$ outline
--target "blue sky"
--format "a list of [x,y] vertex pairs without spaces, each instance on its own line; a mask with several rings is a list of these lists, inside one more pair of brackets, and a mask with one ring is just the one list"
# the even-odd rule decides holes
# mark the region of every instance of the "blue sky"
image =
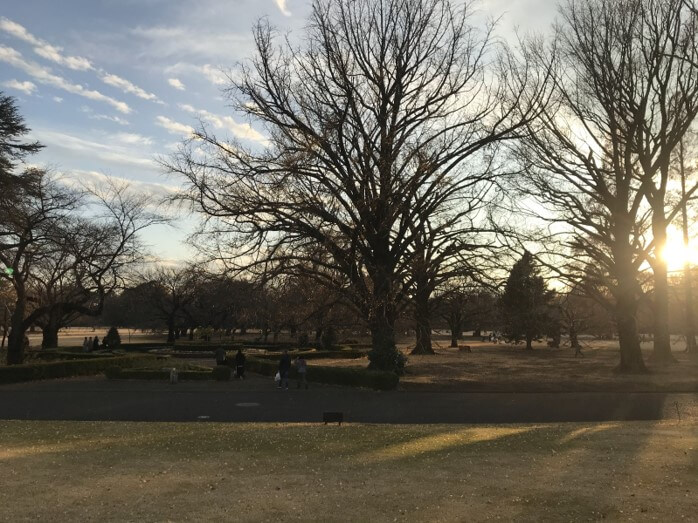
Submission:
[[[263,140],[263,136],[242,117],[231,112],[221,91],[227,84],[223,71],[234,71],[236,63],[252,54],[251,28],[260,17],[266,17],[281,30],[300,35],[309,10],[309,0],[28,0],[3,3],[0,13],[0,90],[17,98],[21,111],[36,137],[47,147],[33,160],[85,181],[96,181],[105,174],[131,181],[136,189],[159,197],[175,189],[178,182],[164,176],[155,159],[170,154],[179,142],[203,120],[220,134],[252,142]],[[479,17],[504,16],[499,32],[510,37],[514,25],[525,31],[545,30],[556,13],[552,0],[488,0],[479,2]],[[165,260],[187,260],[195,256],[183,242],[191,227],[191,220],[179,219],[174,227],[158,227],[144,236],[156,256]]]

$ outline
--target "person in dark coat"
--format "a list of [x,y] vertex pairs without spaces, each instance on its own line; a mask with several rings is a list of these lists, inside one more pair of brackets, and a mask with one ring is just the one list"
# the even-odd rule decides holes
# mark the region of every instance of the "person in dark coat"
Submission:
[[99,339],[96,335],[93,339],[92,346],[92,350],[95,351],[99,350],[99,346],[100,344]]
[[280,377],[278,388],[283,388],[288,389],[289,373],[291,366],[291,358],[287,350],[284,350],[280,360],[278,369]]
[[235,356],[236,374],[239,379],[244,379],[245,364],[246,358],[241,349],[238,350]]

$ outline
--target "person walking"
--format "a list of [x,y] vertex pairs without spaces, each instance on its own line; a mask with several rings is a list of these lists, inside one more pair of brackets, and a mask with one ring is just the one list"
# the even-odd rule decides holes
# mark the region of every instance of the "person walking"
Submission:
[[288,389],[289,374],[291,367],[291,358],[286,349],[283,352],[283,353],[279,362],[279,366],[278,370],[280,378],[278,386],[279,389],[283,388]]
[[98,336],[95,336],[92,341],[92,350],[95,351],[99,350],[99,344],[100,344]]
[[245,364],[246,358],[242,351],[242,349],[238,349],[235,358],[236,370],[236,374],[239,379],[244,379]]
[[84,340],[82,345],[83,351],[84,352],[89,352],[90,350],[90,339],[89,341],[88,337],[84,337]]
[[296,360],[297,378],[297,388],[300,389],[302,384],[307,391],[308,387],[306,375],[307,377],[307,361],[301,353]]

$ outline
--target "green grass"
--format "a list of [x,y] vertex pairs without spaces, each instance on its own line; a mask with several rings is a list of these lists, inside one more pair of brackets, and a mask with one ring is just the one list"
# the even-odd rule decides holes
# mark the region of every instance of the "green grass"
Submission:
[[694,517],[698,490],[698,427],[695,423],[655,422],[477,426],[447,425],[364,425],[165,423],[50,422],[0,421],[0,520],[193,521],[267,521],[271,520],[364,521],[476,521],[491,518],[525,521],[652,519],[671,521]]

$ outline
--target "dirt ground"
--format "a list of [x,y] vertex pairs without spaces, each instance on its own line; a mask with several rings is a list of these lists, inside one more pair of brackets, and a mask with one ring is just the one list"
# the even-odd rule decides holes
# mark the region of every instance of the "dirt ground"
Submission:
[[[661,391],[698,392],[698,358],[689,357],[677,341],[673,355],[678,363],[668,366],[656,366],[651,363],[651,343],[643,343],[643,351],[650,374],[644,375],[619,375],[613,372],[619,361],[617,341],[588,341],[584,343],[583,357],[575,357],[572,348],[551,349],[541,344],[535,345],[533,351],[525,351],[522,345],[495,344],[468,338],[460,343],[469,346],[471,353],[449,348],[449,340],[436,338],[434,343],[435,355],[409,355],[411,343],[403,343],[399,349],[408,356],[408,364],[400,382],[400,387],[409,390],[442,391],[519,391],[523,392],[574,391],[632,391],[636,392]],[[340,366],[366,366],[369,362],[365,358],[354,360],[312,360],[310,364]]]
[[586,521],[590,520],[677,521],[694,519],[698,511],[698,426],[693,422],[633,422],[621,423],[475,426],[449,425],[368,425],[168,423],[50,422],[0,421],[0,521],[478,521],[497,519],[524,521]]

